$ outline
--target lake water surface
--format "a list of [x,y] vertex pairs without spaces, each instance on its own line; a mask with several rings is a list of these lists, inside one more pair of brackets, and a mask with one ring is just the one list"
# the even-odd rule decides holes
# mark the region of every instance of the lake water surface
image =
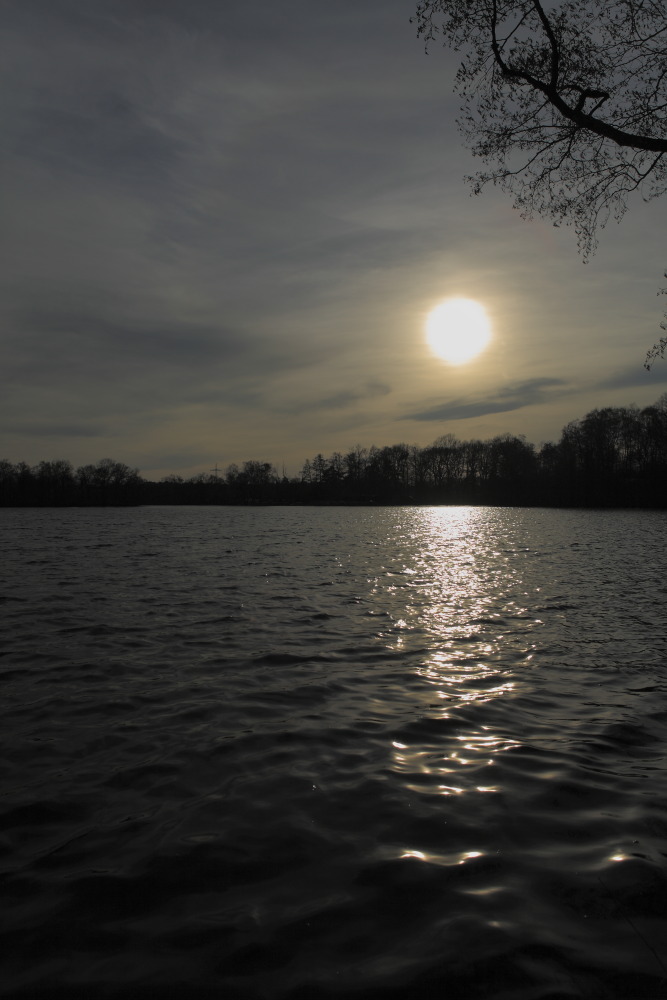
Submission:
[[472,508],[221,508],[1,510],[1,728],[0,857],[3,954],[0,987],[3,996],[293,998],[478,998],[482,1000],[667,997],[667,512]]

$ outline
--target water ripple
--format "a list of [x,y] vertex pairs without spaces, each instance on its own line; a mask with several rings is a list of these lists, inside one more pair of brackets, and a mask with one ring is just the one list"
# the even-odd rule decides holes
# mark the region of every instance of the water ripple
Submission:
[[667,896],[667,639],[663,619],[666,516],[659,512],[540,511],[480,508],[292,509],[145,508],[134,510],[3,511],[0,526],[6,565],[0,667],[3,684],[0,831],[4,915],[2,996],[229,996],[251,999],[464,997],[482,1000],[649,997],[667,996],[664,901]]

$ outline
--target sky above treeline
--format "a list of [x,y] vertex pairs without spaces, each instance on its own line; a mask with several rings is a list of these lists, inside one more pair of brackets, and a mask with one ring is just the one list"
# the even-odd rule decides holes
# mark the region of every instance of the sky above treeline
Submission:
[[[599,406],[648,405],[667,390],[667,361],[644,370],[644,355],[661,334],[665,204],[634,202],[621,225],[609,224],[592,261],[582,264],[573,231],[542,221],[524,222],[501,191],[471,196],[463,178],[478,167],[459,140],[452,84],[459,57],[436,45],[427,56],[410,20],[416,0],[262,0],[235,4],[212,0],[8,0],[3,5],[2,128],[3,164],[2,373],[0,458],[29,463],[67,457],[77,466],[107,456],[137,467],[149,479],[175,472],[186,476],[250,459],[270,462],[294,476],[307,457],[360,445],[428,444],[445,433],[463,439],[522,433],[533,443],[557,439],[564,424]],[[467,364],[452,366],[434,355],[425,340],[425,317],[451,295],[481,302],[493,326],[491,346]]]

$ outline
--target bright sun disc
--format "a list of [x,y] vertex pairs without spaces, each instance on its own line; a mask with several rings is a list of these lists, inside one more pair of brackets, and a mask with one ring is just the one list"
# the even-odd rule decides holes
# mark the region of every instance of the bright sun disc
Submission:
[[462,364],[476,356],[487,346],[491,336],[490,322],[482,305],[472,299],[456,298],[447,300],[432,310],[427,319],[426,327],[427,341],[435,354],[454,365]]

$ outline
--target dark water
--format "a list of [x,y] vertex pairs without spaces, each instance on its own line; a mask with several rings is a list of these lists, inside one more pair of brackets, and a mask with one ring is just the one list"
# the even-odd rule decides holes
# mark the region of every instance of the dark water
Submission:
[[343,997],[532,1000],[547,998],[667,997],[667,517],[664,513],[455,508],[322,509],[147,508],[132,510],[1,511],[2,579],[2,790],[0,801],[3,996],[284,998]]

